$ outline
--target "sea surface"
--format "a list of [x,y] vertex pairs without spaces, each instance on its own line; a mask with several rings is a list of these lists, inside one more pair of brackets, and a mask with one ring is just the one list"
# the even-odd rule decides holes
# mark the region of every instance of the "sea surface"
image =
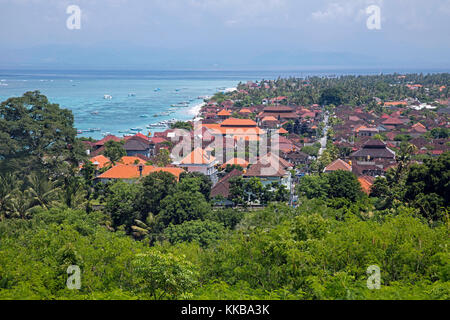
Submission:
[[[50,102],[57,103],[63,108],[73,111],[76,129],[83,132],[78,135],[98,139],[109,133],[119,136],[136,133],[140,128],[142,133],[162,131],[166,128],[146,128],[150,124],[170,119],[185,120],[191,120],[196,116],[204,96],[211,96],[217,92],[236,87],[239,82],[246,82],[250,80],[273,79],[280,77],[304,77],[313,75],[326,76],[333,76],[343,74],[375,74],[379,72],[373,70],[352,72],[340,71],[310,71],[306,72],[268,71],[86,71],[60,70],[56,71],[28,70],[0,70],[0,102],[10,97],[19,96],[28,91],[38,90],[43,94],[47,96]],[[186,106],[171,107],[184,102]],[[110,95],[111,99],[105,99],[105,95]]]

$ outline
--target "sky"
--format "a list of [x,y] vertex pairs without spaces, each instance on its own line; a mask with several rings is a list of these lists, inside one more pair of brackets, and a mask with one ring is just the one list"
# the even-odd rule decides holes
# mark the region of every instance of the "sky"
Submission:
[[[423,68],[450,69],[450,0],[230,0],[0,0],[0,68],[95,69],[204,70],[272,70],[336,68]],[[79,29],[69,29],[66,21],[72,16],[65,11],[71,5],[77,5],[81,11]],[[378,29],[368,29],[367,20],[373,21],[373,13],[366,13],[366,8],[375,5],[380,9],[380,24]]]

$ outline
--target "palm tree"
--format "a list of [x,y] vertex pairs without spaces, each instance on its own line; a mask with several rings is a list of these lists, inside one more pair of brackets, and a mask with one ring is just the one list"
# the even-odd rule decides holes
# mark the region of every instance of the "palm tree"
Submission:
[[23,191],[16,190],[15,194],[11,199],[9,205],[8,212],[10,217],[25,219],[29,218],[31,213],[31,209],[33,208],[32,203],[29,197],[26,192],[21,192]]
[[20,183],[13,174],[6,174],[4,175],[0,175],[0,220],[4,219],[8,216],[14,196],[20,187]]
[[45,209],[47,209],[58,199],[58,195],[60,188],[56,186],[56,184],[45,177],[43,174],[33,173],[27,177],[27,183],[28,185],[27,194],[30,198],[32,205],[36,206],[36,205],[40,206]]

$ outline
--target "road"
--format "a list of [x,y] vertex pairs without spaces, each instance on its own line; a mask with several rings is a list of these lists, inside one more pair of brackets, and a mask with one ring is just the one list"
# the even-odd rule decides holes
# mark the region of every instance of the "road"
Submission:
[[327,115],[325,115],[324,120],[325,125],[323,133],[324,133],[324,135],[319,141],[321,145],[321,147],[319,150],[319,151],[318,155],[321,156],[325,149],[327,144],[327,135],[329,128],[328,124],[329,118],[329,116]]

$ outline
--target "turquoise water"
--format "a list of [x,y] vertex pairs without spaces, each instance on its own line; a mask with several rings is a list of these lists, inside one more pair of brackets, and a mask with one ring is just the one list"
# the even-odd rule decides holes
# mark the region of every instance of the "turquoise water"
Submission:
[[[78,136],[88,136],[98,139],[108,132],[117,135],[132,133],[131,128],[143,128],[142,133],[146,134],[150,131],[161,131],[165,128],[156,128],[146,129],[147,125],[168,119],[190,120],[195,116],[194,107],[204,101],[199,96],[211,95],[223,88],[235,87],[239,81],[228,79],[206,79],[198,78],[184,79],[180,78],[136,79],[124,77],[118,78],[73,77],[69,79],[64,77],[39,75],[14,77],[3,75],[0,78],[0,100],[3,101],[9,97],[22,95],[25,91],[38,90],[49,98],[51,102],[57,103],[62,107],[72,110],[75,120],[75,127],[79,130],[100,129],[100,131],[84,132]],[[183,102],[188,102],[186,107],[170,107]],[[110,95],[112,99],[104,99],[104,95]]]
[[[61,107],[72,110],[75,120],[75,126],[78,130],[101,129],[93,132],[84,132],[78,136],[102,138],[104,134],[109,133],[121,136],[125,133],[133,133],[130,128],[143,128],[142,133],[165,130],[163,128],[146,129],[147,125],[168,119],[189,120],[194,118],[193,108],[204,101],[199,96],[209,96],[226,88],[236,87],[238,83],[250,80],[273,79],[292,76],[303,77],[314,75],[324,76],[344,74],[372,74],[380,72],[375,70],[342,71],[310,71],[306,72],[266,71],[262,72],[256,71],[48,71],[0,70],[0,102],[12,96],[21,96],[24,92],[32,90],[39,90],[48,97],[51,102],[60,104]],[[188,107],[171,108],[171,105],[188,101]],[[104,99],[104,95],[110,95],[113,99]],[[170,114],[160,115],[171,110],[175,111]]]

